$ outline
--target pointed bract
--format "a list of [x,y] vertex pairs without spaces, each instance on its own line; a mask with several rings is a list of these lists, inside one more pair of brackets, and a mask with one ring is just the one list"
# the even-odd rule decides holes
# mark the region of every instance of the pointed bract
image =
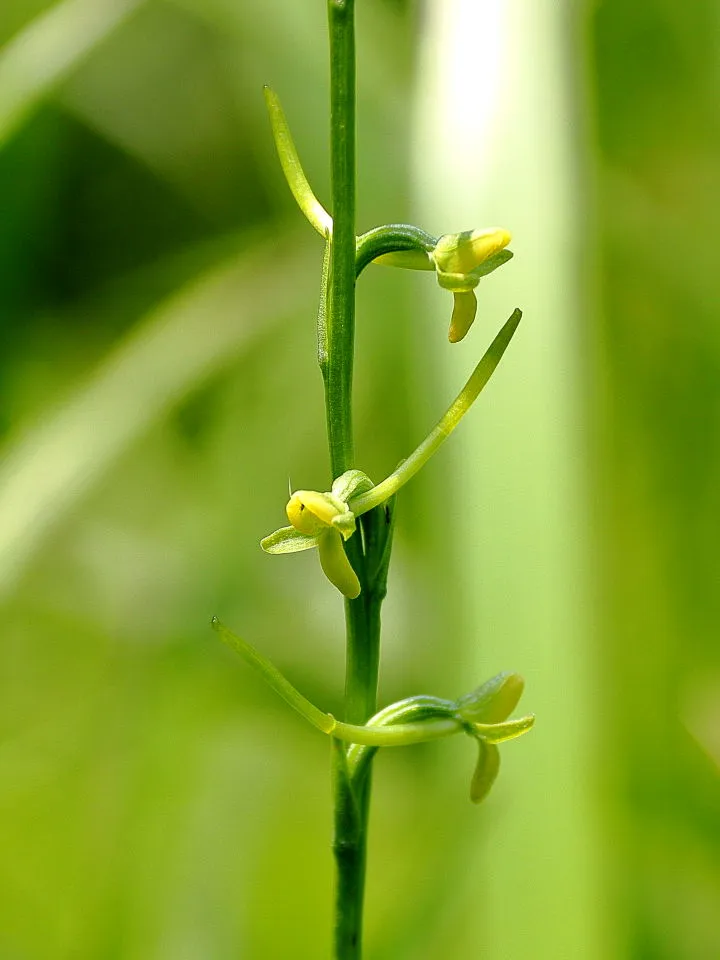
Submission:
[[275,144],[285,178],[299,207],[313,227],[323,236],[328,237],[332,235],[333,223],[332,218],[319,201],[312,190],[303,169],[283,110],[277,94],[266,85],[264,92]]

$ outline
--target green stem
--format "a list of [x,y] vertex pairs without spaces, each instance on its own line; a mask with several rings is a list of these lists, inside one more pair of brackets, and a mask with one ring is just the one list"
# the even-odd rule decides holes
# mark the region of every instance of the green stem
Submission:
[[377,711],[377,686],[381,621],[380,614],[381,603],[365,585],[357,599],[345,601],[347,651],[346,655],[345,722],[362,725]]
[[333,236],[330,269],[330,300],[327,321],[328,361],[324,371],[326,398],[326,412],[332,476],[336,477],[353,466],[352,418],[351,402],[354,347],[355,277],[355,73],[354,0],[328,0],[330,47],[331,117],[331,163]]
[[[336,861],[337,878],[336,885],[335,960],[360,960],[362,953],[362,927],[369,811],[371,791],[371,764],[359,776],[351,777],[348,771],[346,748],[341,746],[343,765],[335,767],[335,830],[333,847]],[[350,724],[363,724],[376,712],[381,623],[380,612],[385,588],[377,590],[361,575],[362,589],[359,598],[345,602],[347,646],[346,656],[345,721]],[[357,536],[350,552],[352,564],[365,566],[365,557],[356,549],[361,540]],[[347,812],[351,806],[355,817],[349,818]]]
[[[355,208],[355,69],[354,0],[328,0],[330,51],[332,211],[333,230],[326,326],[327,357],[323,368],[327,424],[332,477],[337,477],[354,466],[352,423],[352,391],[356,263]],[[370,796],[370,773],[360,780],[349,777],[346,748],[336,742],[333,764],[335,819],[333,847],[337,868],[334,960],[360,960],[362,949],[362,922],[366,853],[367,822]],[[384,591],[371,588],[360,536],[349,541],[346,549],[363,587],[359,598],[345,603],[347,637],[345,722],[362,724],[375,712],[380,634],[380,607]]]
[[335,805],[333,850],[336,864],[336,907],[333,956],[334,960],[360,960],[362,952],[362,921],[365,877],[367,820],[369,789],[369,776],[365,781],[365,786],[360,797],[349,772],[345,747],[339,740],[333,740],[333,792]]

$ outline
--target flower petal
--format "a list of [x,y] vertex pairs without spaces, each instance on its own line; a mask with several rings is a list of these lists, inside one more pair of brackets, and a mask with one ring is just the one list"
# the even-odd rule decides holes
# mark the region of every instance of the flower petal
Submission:
[[489,257],[471,271],[469,275],[479,278],[489,274],[513,258],[514,254],[508,249],[504,249]]
[[517,719],[494,724],[472,723],[472,728],[476,735],[488,743],[498,743],[517,738],[531,729],[535,721],[535,716],[531,714]]
[[285,554],[299,552],[319,546],[320,535],[307,535],[290,526],[278,529],[263,539],[260,544],[263,550],[270,554]]
[[511,242],[511,235],[507,230],[500,228],[489,228],[442,236],[438,241],[432,255],[438,270],[444,273],[459,274],[468,274],[484,262],[506,247]]
[[474,691],[457,700],[458,711],[464,722],[494,724],[506,720],[515,709],[524,690],[524,679],[517,673],[502,672],[487,681]]

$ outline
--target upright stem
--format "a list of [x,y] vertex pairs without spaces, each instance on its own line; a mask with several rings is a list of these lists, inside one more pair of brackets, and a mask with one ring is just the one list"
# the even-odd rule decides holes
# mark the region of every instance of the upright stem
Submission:
[[356,724],[364,724],[377,710],[377,691],[380,633],[380,611],[382,600],[367,584],[363,584],[363,589],[357,600],[345,600],[347,653],[346,658],[345,721]]
[[[336,863],[336,902],[334,960],[362,960],[362,928],[367,848],[368,819],[371,791],[371,765],[364,775],[353,783],[348,776],[346,762],[346,746],[336,742],[337,746],[334,752],[334,777],[335,825],[333,847]],[[363,723],[376,712],[376,699],[380,634],[380,610],[382,598],[364,588],[359,598],[346,602],[347,645],[346,667],[345,717],[348,722]]]
[[351,406],[354,342],[355,290],[355,69],[354,0],[328,0],[330,47],[331,117],[331,165],[333,232],[330,274],[330,300],[327,319],[328,358],[324,371],[326,395],[326,412],[332,474],[334,478],[353,466],[352,411]]
[[[352,423],[352,392],[356,264],[355,193],[355,67],[354,0],[328,0],[331,98],[331,159],[333,231],[327,318],[327,358],[323,368],[329,449],[333,479],[354,466]],[[334,960],[360,960],[362,949],[362,920],[365,873],[367,825],[370,795],[370,773],[353,785],[347,771],[346,748],[336,740],[333,753],[333,774],[335,814],[333,849],[337,867]],[[360,580],[363,591],[357,599],[345,601],[347,644],[345,706],[345,721],[362,724],[375,712],[380,638],[380,608],[384,591],[369,580],[359,531],[347,544],[348,554]]]

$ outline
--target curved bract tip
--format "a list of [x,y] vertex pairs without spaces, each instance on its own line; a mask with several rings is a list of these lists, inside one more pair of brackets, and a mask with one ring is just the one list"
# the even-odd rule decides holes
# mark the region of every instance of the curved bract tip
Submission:
[[316,197],[303,170],[287,121],[278,96],[267,84],[263,89],[277,152],[285,178],[299,207],[313,227],[324,237],[331,237],[333,226],[332,218]]

